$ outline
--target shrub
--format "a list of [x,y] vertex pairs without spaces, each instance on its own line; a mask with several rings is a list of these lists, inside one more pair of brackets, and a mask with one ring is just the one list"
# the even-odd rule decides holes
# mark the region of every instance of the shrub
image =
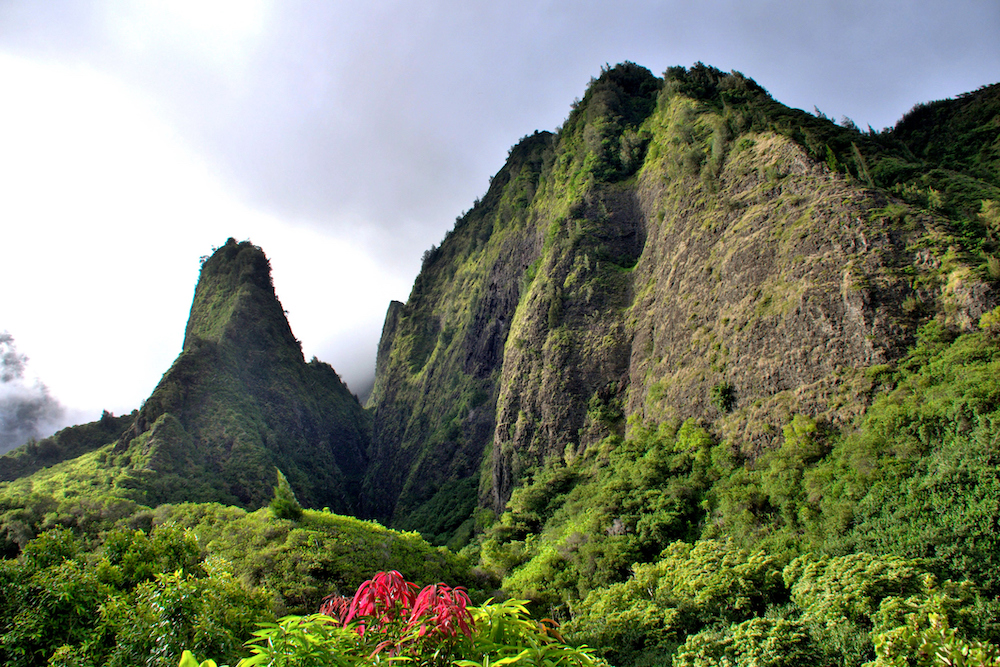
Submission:
[[693,545],[677,542],[669,546],[656,564],[635,565],[632,579],[593,592],[574,607],[574,619],[566,625],[579,638],[601,647],[608,659],[619,665],[651,664],[651,660],[667,661],[670,654],[689,635],[703,630],[706,626],[737,623],[764,613],[768,606],[786,602],[787,594],[781,578],[781,564],[773,557],[761,551],[751,553],[714,540],[703,540]]
[[753,665],[757,667],[797,667],[821,662],[822,655],[807,631],[800,623],[783,619],[756,618],[734,625],[723,631],[709,630],[690,636],[678,650],[673,662],[673,667],[713,667],[717,665]]
[[725,382],[712,386],[709,397],[711,402],[720,412],[727,413],[731,411],[735,407],[736,401],[736,396],[734,387],[729,382]]
[[983,314],[980,318],[978,325],[980,330],[986,333],[991,337],[995,338],[1000,337],[1000,306],[992,310]]
[[278,482],[274,489],[274,496],[270,503],[271,508],[277,518],[296,521],[300,519],[304,510],[295,496],[287,479],[279,469],[276,469]]
[[[290,667],[300,665],[315,667],[339,667],[397,662],[409,662],[428,667],[451,665],[466,667],[525,664],[579,667],[602,664],[589,649],[572,647],[565,644],[554,622],[548,619],[532,621],[523,601],[514,600],[471,607],[464,589],[439,583],[420,590],[396,571],[379,573],[361,585],[350,600],[339,596],[330,596],[324,600],[319,613],[306,616],[287,616],[274,623],[262,624],[248,643],[253,655],[240,661],[237,667]],[[200,667],[192,653],[184,651],[180,667]],[[201,667],[213,667],[210,660]]]
[[936,615],[929,615],[929,627],[921,628],[916,614],[910,614],[905,625],[875,637],[876,659],[868,667],[995,667],[1000,665],[1000,649],[988,642],[970,641],[959,636],[954,628],[950,628],[946,619]]

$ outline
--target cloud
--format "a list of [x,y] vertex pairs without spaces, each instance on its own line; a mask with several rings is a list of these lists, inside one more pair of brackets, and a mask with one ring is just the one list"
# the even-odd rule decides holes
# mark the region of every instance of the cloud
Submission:
[[405,299],[420,262],[418,249],[410,246],[412,259],[388,266],[373,259],[368,249],[381,242],[360,219],[347,219],[339,226],[349,232],[337,234],[267,215],[242,203],[180,136],[162,121],[147,99],[124,86],[119,80],[87,66],[39,63],[0,53],[0,82],[9,95],[0,112],[0,210],[7,225],[4,229],[5,257],[0,266],[0,283],[18,286],[0,293],[5,326],[18,334],[19,347],[33,358],[33,367],[63,404],[87,410],[87,421],[98,418],[104,409],[123,414],[138,406],[179,352],[198,271],[198,259],[230,236],[260,245],[272,260],[276,288],[308,357],[314,355],[333,365],[356,392],[370,380],[382,320],[390,299]]
[[630,60],[659,72],[698,61],[751,76],[783,103],[880,128],[894,123],[912,104],[959,94],[995,81],[1000,65],[1000,18],[993,3],[978,0],[803,3],[791,0],[684,2],[679,0],[557,1],[387,0],[374,3],[260,0],[48,0],[42,3],[0,2],[0,80],[6,93],[0,113],[0,206],[8,247],[18,247],[0,266],[0,279],[19,288],[2,295],[5,322],[55,395],[68,406],[129,411],[149,393],[178,350],[200,256],[230,236],[259,244],[272,259],[276,287],[306,352],[332,364],[357,392],[370,380],[378,334],[389,299],[405,300],[425,249],[440,241],[458,214],[483,195],[514,142],[533,131],[557,129],[600,66]]
[[60,426],[64,418],[65,410],[61,404],[50,395],[46,386],[37,379],[31,380],[26,377],[27,357],[17,351],[12,335],[5,331],[0,333],[0,454],[5,453],[31,440],[50,435]]

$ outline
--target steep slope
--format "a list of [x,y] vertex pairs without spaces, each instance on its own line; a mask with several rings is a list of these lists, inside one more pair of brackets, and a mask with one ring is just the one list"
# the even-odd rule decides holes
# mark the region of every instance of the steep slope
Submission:
[[892,130],[892,136],[902,142],[916,159],[927,161],[939,168],[966,175],[1000,187],[1000,125],[997,120],[1000,115],[1000,84],[995,84],[950,100],[943,100],[915,106]]
[[127,427],[122,430],[122,418],[106,417],[100,422],[67,430],[45,441],[29,444],[3,458],[9,462],[10,493],[24,497],[33,493],[65,499],[92,495],[95,501],[118,497],[150,506],[168,502],[217,501],[253,508],[263,505],[273,494],[276,466],[285,473],[305,506],[333,508],[344,513],[355,511],[371,428],[362,407],[330,366],[315,360],[307,364],[274,293],[269,262],[260,248],[231,239],[204,262],[194,297],[182,351],[140,410],[127,418]]
[[150,505],[175,501],[217,500],[255,508],[271,497],[277,466],[285,473],[303,504],[350,512],[355,508],[356,486],[364,466],[370,427],[361,407],[331,367],[317,360],[306,363],[272,288],[269,263],[260,248],[231,239],[203,263],[180,354],[114,448],[114,456],[128,458],[136,468],[134,485],[140,501]]
[[[469,529],[474,502],[501,511],[515,485],[545,459],[571,460],[611,434],[624,434],[634,425],[697,418],[747,456],[778,445],[783,424],[799,412],[839,425],[863,412],[872,399],[862,370],[900,357],[920,323],[936,317],[949,328],[969,328],[996,303],[987,200],[1000,199],[995,183],[951,159],[947,180],[933,150],[917,153],[905,119],[893,133],[867,134],[782,106],[751,80],[702,66],[669,69],[663,80],[628,62],[601,73],[556,135],[536,133],[516,146],[486,195],[429,254],[407,304],[393,304],[386,319],[373,398],[375,440],[365,510],[443,539]],[[996,143],[995,123],[978,117],[978,140]],[[977,108],[996,102],[996,87],[976,92]],[[941,182],[963,185],[938,191]]]
[[539,254],[544,237],[526,207],[533,197],[552,136],[540,133],[526,139],[511,151],[507,165],[497,174],[483,200],[459,221],[439,247],[428,252],[407,304],[391,303],[379,347],[375,384],[369,403],[373,411],[373,450],[362,503],[366,513],[384,520],[395,516],[396,525],[446,537],[469,519],[479,496],[479,472],[484,451],[495,431],[495,409],[505,343],[521,294],[523,277]]

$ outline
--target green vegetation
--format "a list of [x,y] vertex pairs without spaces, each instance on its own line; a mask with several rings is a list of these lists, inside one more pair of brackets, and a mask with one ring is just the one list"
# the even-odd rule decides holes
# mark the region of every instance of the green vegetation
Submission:
[[305,361],[274,294],[268,261],[259,248],[231,239],[204,262],[181,353],[141,410],[70,429],[0,458],[0,663],[15,665],[357,665],[397,662],[465,667],[528,664],[848,666],[1000,665],[1000,310],[996,288],[1000,277],[1000,87],[916,107],[892,129],[869,131],[783,106],[749,78],[702,65],[671,68],[660,78],[631,62],[602,69],[556,133],[534,133],[519,141],[482,199],[426,254],[408,301],[388,308],[369,409],[363,409],[328,364]]
[[303,510],[290,486],[286,477],[282,474],[280,470],[277,470],[277,484],[274,489],[274,495],[269,506],[277,518],[295,521],[301,518]]
[[240,651],[244,637],[258,621],[270,615],[266,591],[247,587],[234,578],[223,563],[203,559],[195,535],[178,527],[165,524],[148,533],[121,528],[107,533],[100,548],[90,552],[66,529],[47,532],[28,544],[18,559],[0,563],[0,607],[0,660],[7,665],[82,664],[123,665],[140,664],[175,665],[176,657],[185,646],[196,645],[201,650],[230,656]]
[[[683,664],[713,664],[711,660],[763,660],[762,664],[797,664],[788,656],[823,656],[823,660],[852,665],[875,659],[882,636],[905,626],[907,614],[922,614],[914,632],[930,631],[932,615],[967,637],[996,642],[997,559],[995,526],[1000,517],[1000,479],[994,446],[1000,437],[1000,352],[992,335],[984,331],[954,335],[933,322],[922,328],[918,346],[891,368],[879,368],[882,391],[859,423],[842,431],[797,414],[785,425],[781,448],[751,457],[733,449],[690,420],[679,426],[633,427],[629,439],[610,438],[573,461],[551,460],[513,493],[506,511],[484,535],[480,552],[483,564],[503,576],[503,589],[529,598],[552,614],[570,619],[567,637],[600,647],[613,665],[658,664],[672,655]],[[765,644],[772,657],[752,653]]]
[[[418,593],[416,585],[405,580],[398,571],[378,573],[360,586],[352,598],[332,597],[325,602],[319,614],[285,617],[274,623],[263,624],[249,643],[253,655],[240,661],[237,667],[264,667],[374,665],[386,662],[411,662],[425,666],[487,667],[491,665],[550,665],[554,667],[579,667],[604,664],[587,649],[567,646],[551,620],[533,621],[522,601],[513,600],[472,607],[466,591],[441,583],[428,586]],[[189,650],[181,658],[180,667],[200,665]]]
[[[404,566],[421,582],[452,581],[471,583],[461,562],[450,553],[430,547],[415,534],[401,534],[372,523],[305,509],[298,522],[278,519],[267,509],[250,514],[239,508],[208,504],[187,504],[142,510],[95,534],[78,535],[64,527],[47,531],[25,545],[17,558],[0,561],[0,662],[6,665],[176,665],[183,649],[232,661],[250,653],[244,645],[258,625],[291,612],[301,614],[317,608],[325,595],[353,590],[377,568]],[[142,531],[128,526],[144,520],[153,527]]]
[[99,420],[91,423],[65,428],[50,437],[28,443],[0,457],[0,481],[9,481],[24,477],[44,468],[72,459],[99,448],[117,439],[119,435],[129,427],[135,419],[137,412],[117,417],[106,411]]

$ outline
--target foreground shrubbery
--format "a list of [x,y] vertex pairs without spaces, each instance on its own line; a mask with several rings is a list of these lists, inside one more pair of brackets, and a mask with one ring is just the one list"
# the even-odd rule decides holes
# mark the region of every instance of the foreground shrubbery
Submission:
[[[377,567],[407,566],[421,582],[447,580],[466,584],[466,569],[455,556],[427,544],[417,534],[392,531],[377,524],[317,511],[304,510],[299,521],[277,519],[269,508],[254,512],[213,504],[190,504],[141,510],[116,527],[97,533],[54,529],[28,542],[16,558],[0,560],[0,664],[16,666],[43,665],[174,665],[182,648],[234,662],[249,654],[244,643],[259,622],[272,621],[279,615],[315,610],[326,593],[353,590]],[[144,530],[127,527],[139,523],[152,526]]]
[[226,561],[205,556],[193,531],[169,523],[149,531],[117,530],[107,534],[99,550],[87,553],[78,538],[65,529],[46,533],[27,545],[19,559],[0,562],[0,660],[6,665],[176,665],[185,649],[184,667],[198,664],[193,655],[209,656],[244,667],[373,665],[394,662],[431,666],[484,667],[488,665],[603,665],[600,654],[618,666],[672,664],[682,667],[753,664],[765,666],[870,664],[874,667],[1000,664],[995,646],[1000,620],[997,602],[984,599],[972,584],[940,581],[917,560],[860,553],[838,556],[804,554],[788,562],[771,554],[710,540],[673,544],[653,563],[635,566],[628,580],[598,588],[571,605],[572,618],[564,627],[568,644],[553,621],[532,619],[525,601],[511,600],[474,606],[463,588],[434,583],[420,589],[395,572],[381,573],[361,584],[352,598],[328,595],[317,614],[273,619],[274,598],[266,591],[234,576]]
[[836,557],[807,553],[786,564],[767,552],[742,550],[729,544],[708,540],[693,544],[673,543],[656,563],[637,566],[630,580],[595,591],[573,606],[573,619],[566,626],[568,636],[598,646],[615,665],[650,665],[670,663],[691,667],[721,664],[794,665],[800,664],[860,665],[877,659],[879,665],[898,664],[898,658],[916,658],[915,637],[938,628],[951,628],[953,644],[960,644],[966,636],[997,641],[1000,609],[995,601],[984,600],[972,583],[940,582],[916,560],[860,553]]
[[[708,540],[694,545],[676,543],[654,564],[637,567],[632,579],[592,593],[577,608],[568,629],[574,636],[592,639],[615,665],[668,665],[698,667],[746,665],[777,667],[853,665],[871,667],[921,667],[963,665],[1000,665],[1000,652],[993,643],[965,638],[996,634],[997,605],[982,601],[970,583],[939,582],[915,561],[860,553],[841,557],[803,555],[784,565],[763,552],[748,552]],[[316,615],[287,617],[260,626],[248,643],[252,654],[236,667],[340,667],[394,662],[432,667],[484,667],[491,665],[583,666],[605,664],[592,649],[568,645],[552,620],[532,620],[523,601],[513,600],[473,607],[463,589],[440,584],[418,588],[396,572],[383,572],[361,585],[352,599],[330,595]],[[200,662],[186,651],[179,667],[214,667],[214,661]]]
[[260,588],[248,587],[234,577],[224,562],[204,559],[193,533],[168,524],[148,533],[123,529],[109,532],[99,552],[88,552],[74,535],[64,528],[45,533],[28,544],[18,559],[0,561],[0,663],[10,666],[51,665],[170,665],[183,647],[190,646],[228,656],[240,653],[245,635],[270,614],[271,596]]
[[[878,659],[885,665],[901,644],[884,634],[909,627],[911,643],[938,626],[955,633],[956,641],[997,641],[993,600],[1000,592],[997,525],[1000,517],[1000,352],[992,323],[996,312],[984,316],[980,331],[958,335],[932,321],[922,328],[915,348],[895,365],[869,369],[864,378],[874,402],[857,424],[840,428],[797,414],[785,425],[781,447],[770,452],[740,452],[691,420],[682,424],[632,425],[628,439],[611,437],[571,460],[555,459],[531,472],[476,548],[483,565],[503,577],[503,589],[566,622],[567,637],[596,646],[616,665],[662,664],[672,658],[699,664],[768,660],[739,648],[763,643],[774,647],[775,655],[821,656],[820,663],[855,665]],[[802,592],[807,580],[787,579],[806,558],[830,559],[854,578],[813,601]],[[853,590],[888,580],[905,587],[864,593],[874,606],[861,610],[847,602]],[[898,606],[890,619],[881,601]],[[885,572],[910,572],[898,582]],[[937,609],[928,601],[941,599],[947,608]],[[967,584],[921,582],[973,581]]]
[[[369,522],[308,510],[296,519],[278,519],[270,509],[251,512],[215,504],[166,505],[154,509],[95,499],[90,512],[28,496],[0,511],[0,525],[13,558],[0,561],[0,663],[14,665],[173,665],[182,647],[232,664],[241,659],[281,665],[275,645],[295,641],[329,654],[333,664],[385,661],[478,661],[491,623],[543,633],[534,647],[490,633],[495,660],[529,663],[563,645],[550,624],[532,622],[519,602],[466,607],[476,628],[433,643],[400,616],[396,638],[376,652],[378,633],[359,634],[317,616],[297,616],[260,629],[254,644],[243,645],[260,622],[316,609],[324,594],[353,591],[374,570],[404,568],[422,582],[445,581],[472,587],[471,562],[502,577],[506,595],[531,600],[532,608],[562,621],[569,642],[588,644],[619,667],[668,663],[692,667],[720,664],[915,665],[990,664],[998,636],[998,545],[995,527],[1000,517],[1000,348],[989,320],[979,332],[957,336],[934,324],[923,327],[917,348],[893,367],[871,369],[873,405],[855,427],[840,430],[800,415],[789,419],[780,448],[751,459],[716,439],[697,423],[634,425],[628,439],[610,438],[569,462],[551,460],[514,492],[506,512],[461,559],[411,533],[398,533]],[[72,526],[49,531],[30,541],[34,531],[53,526]]]
[[[564,643],[553,622],[532,620],[523,602],[515,600],[472,607],[464,590],[443,584],[429,585],[418,592],[416,585],[405,580],[398,572],[381,572],[360,586],[352,599],[332,596],[325,601],[320,613],[307,616],[291,616],[263,625],[249,642],[253,655],[239,662],[237,667],[339,667],[399,662],[427,666],[487,667],[491,665],[545,665],[555,667],[579,667],[602,664],[588,649],[572,647]],[[210,666],[215,662],[199,663],[192,653],[185,652],[179,667]]]

